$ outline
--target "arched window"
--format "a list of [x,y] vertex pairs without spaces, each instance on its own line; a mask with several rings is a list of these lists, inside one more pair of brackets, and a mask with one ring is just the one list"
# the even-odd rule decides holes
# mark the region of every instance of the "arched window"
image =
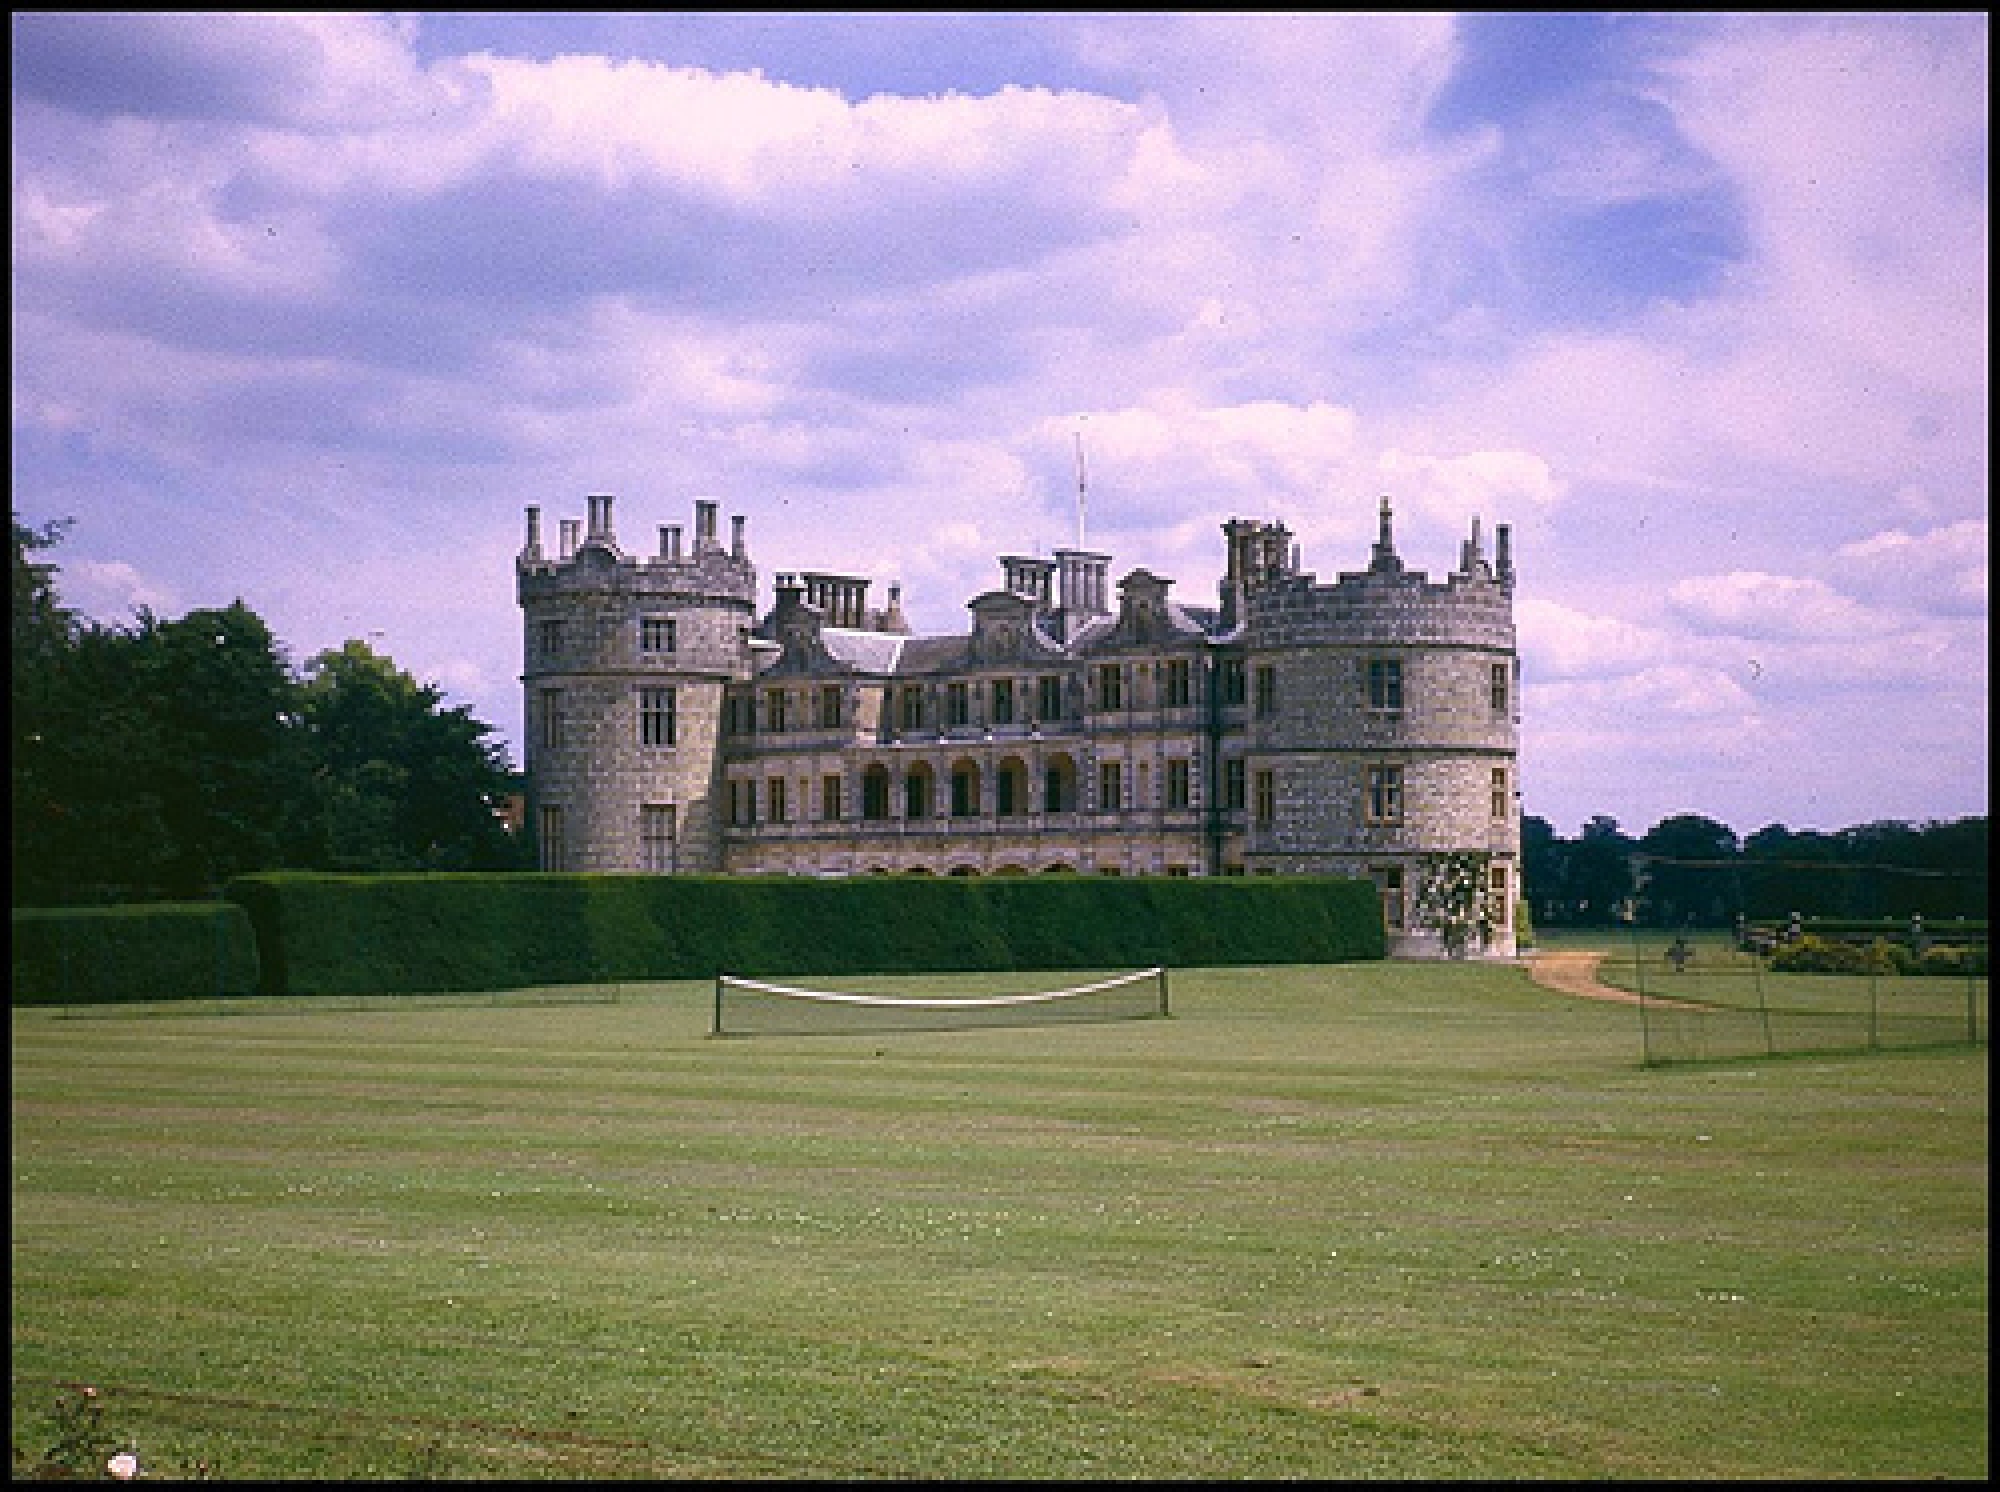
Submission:
[[981,812],[981,793],[980,772],[977,763],[968,758],[961,758],[953,764],[951,771],[951,813],[953,817],[975,817]]
[[935,810],[935,774],[929,763],[917,762],[911,765],[904,780],[904,813],[906,818],[919,819],[930,817]]
[[996,814],[1002,817],[1012,817],[1025,814],[1028,810],[1027,795],[1028,774],[1025,764],[1019,757],[1009,756],[999,763],[996,778]]

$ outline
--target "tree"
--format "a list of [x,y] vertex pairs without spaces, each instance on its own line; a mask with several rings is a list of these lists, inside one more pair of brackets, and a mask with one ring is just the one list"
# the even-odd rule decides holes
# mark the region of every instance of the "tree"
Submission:
[[63,525],[28,528],[14,518],[13,893],[17,906],[207,896],[237,873],[266,869],[512,868],[525,864],[524,852],[493,811],[515,782],[491,729],[355,642],[316,658],[309,682],[298,679],[266,624],[242,600],[168,621],[143,610],[130,628],[111,628],[79,620],[59,603],[55,566],[37,556],[59,540]]
[[513,784],[503,749],[489,739],[494,731],[460,707],[446,708],[437,687],[419,682],[356,639],[321,653],[307,664],[301,720],[313,775],[302,853],[306,862],[328,869],[380,870],[509,868],[522,864],[522,851],[494,812]]
[[163,621],[142,609],[134,635],[136,683],[153,708],[156,756],[150,774],[176,845],[165,893],[178,897],[205,895],[236,874],[284,865],[285,824],[304,765],[296,747],[300,689],[276,640],[263,620],[238,599],[226,608],[196,610],[177,621]]
[[1648,858],[1645,891],[1649,920],[1661,926],[1731,926],[1741,908],[1742,897],[1736,873],[1739,845],[1734,831],[1718,821],[1694,814],[1681,814],[1658,822],[1638,843]]
[[1580,922],[1602,925],[1619,919],[1628,911],[1635,884],[1632,863],[1634,842],[1620,831],[1615,818],[1597,814],[1584,826],[1581,834],[1572,847],[1567,861],[1564,893]]
[[65,519],[33,529],[23,524],[17,510],[12,513],[12,567],[13,609],[11,642],[10,715],[11,812],[13,832],[12,879],[18,901],[24,886],[33,884],[52,818],[56,794],[55,717],[63,684],[63,660],[75,643],[76,620],[58,601],[55,582],[57,567],[35,558],[36,552],[55,547],[68,524]]
[[1533,920],[1538,925],[1559,925],[1569,920],[1570,910],[1562,894],[1567,856],[1566,846],[1547,819],[1527,814],[1522,820],[1521,843],[1523,891],[1530,904]]

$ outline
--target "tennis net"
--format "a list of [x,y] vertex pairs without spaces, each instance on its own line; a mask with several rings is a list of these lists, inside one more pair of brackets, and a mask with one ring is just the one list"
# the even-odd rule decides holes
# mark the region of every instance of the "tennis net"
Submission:
[[1066,988],[994,995],[973,993],[916,996],[814,989],[724,974],[715,980],[712,1035],[856,1033],[897,1029],[938,1029],[1115,1021],[1168,1016],[1169,983],[1164,966],[1115,975]]

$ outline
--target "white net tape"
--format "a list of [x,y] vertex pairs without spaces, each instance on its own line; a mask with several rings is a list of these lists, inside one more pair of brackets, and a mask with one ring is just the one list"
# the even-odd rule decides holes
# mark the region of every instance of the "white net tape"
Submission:
[[[813,989],[724,974],[716,980],[714,1033],[746,1034],[752,1031],[878,1029],[885,1024],[998,1024],[1011,1015],[1024,1022],[1039,1019],[1114,1020],[1166,1014],[1166,970],[1159,966],[1060,989],[1007,994],[930,997]],[[839,1011],[847,1011],[851,1019],[841,1020]]]

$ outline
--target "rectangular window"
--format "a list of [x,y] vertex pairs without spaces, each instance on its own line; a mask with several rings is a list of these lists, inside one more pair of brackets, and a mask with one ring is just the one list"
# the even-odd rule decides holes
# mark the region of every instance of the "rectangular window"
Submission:
[[1225,657],[1217,663],[1217,687],[1222,705],[1242,706],[1247,700],[1245,663],[1241,657]]
[[1403,768],[1397,765],[1376,764],[1366,768],[1365,785],[1366,792],[1365,815],[1368,822],[1380,824],[1397,824],[1402,822],[1404,793]]
[[978,779],[975,771],[966,765],[953,768],[951,776],[951,816],[960,818],[976,816],[978,810]]
[[1191,762],[1184,758],[1171,758],[1166,764],[1166,807],[1170,810],[1185,810],[1191,806]]
[[641,839],[642,869],[653,872],[670,872],[675,869],[676,825],[676,807],[670,804],[648,804],[641,807]]
[[1504,864],[1495,864],[1490,867],[1489,893],[1491,913],[1494,921],[1502,929],[1511,925],[1513,899],[1511,894],[1509,868]]
[[784,732],[787,728],[787,698],[786,691],[779,689],[766,690],[765,729],[769,732]]
[[1275,665],[1265,664],[1258,666],[1255,672],[1254,708],[1257,716],[1270,716],[1276,714],[1278,701],[1277,684],[1277,671]]
[[1063,677],[1059,675],[1045,675],[1038,678],[1038,718],[1045,720],[1061,719],[1063,715]]
[[1024,811],[1026,806],[1018,801],[1023,795],[1022,790],[1025,779],[1017,770],[1003,767],[995,778],[996,792],[996,815],[1003,817],[1012,817]]
[[838,821],[842,816],[842,777],[838,774],[825,774],[821,780],[821,791],[820,816],[823,821]]
[[1275,772],[1266,769],[1257,771],[1254,776],[1254,788],[1255,796],[1254,817],[1259,826],[1270,826],[1276,822],[1276,803]]
[[537,819],[538,847],[538,861],[540,869],[547,871],[558,871],[566,869],[566,854],[564,812],[562,805],[546,804],[539,807]]
[[677,736],[676,694],[672,687],[640,689],[639,694],[639,736],[641,745],[655,747],[675,745]]
[[1163,705],[1168,708],[1186,707],[1192,702],[1191,671],[1190,661],[1186,659],[1171,659],[1166,662],[1163,686]]
[[902,688],[900,694],[900,723],[903,730],[916,730],[923,725],[923,706],[924,692],[922,686],[910,685]]
[[540,658],[546,661],[556,658],[562,652],[563,638],[563,622],[558,619],[544,619],[537,624],[537,647]]
[[1246,763],[1240,756],[1224,759],[1223,768],[1223,786],[1224,808],[1229,811],[1242,812],[1247,806]]
[[648,616],[640,619],[640,651],[644,654],[668,654],[676,651],[677,639],[676,623],[674,618]]
[[539,690],[540,743],[543,748],[553,749],[565,746],[566,720],[563,690],[554,688]]
[[837,729],[842,722],[843,689],[838,685],[825,685],[819,690],[816,726],[821,729]]
[[1491,667],[1490,682],[1491,712],[1498,716],[1506,716],[1511,710],[1511,666],[1506,663],[1493,663]]
[[745,826],[754,824],[756,817],[755,783],[746,779],[733,779],[730,784],[730,815],[732,823]]
[[1108,761],[1099,763],[1099,811],[1104,812],[1117,812],[1123,809],[1123,780],[1122,763],[1115,761]]
[[1401,661],[1396,659],[1370,659],[1367,665],[1367,683],[1368,707],[1372,710],[1387,712],[1400,712],[1403,708],[1403,677]]
[[991,686],[991,722],[995,724],[1012,724],[1014,716],[1014,684],[1012,680],[993,680]]
[[964,726],[970,723],[969,687],[962,680],[948,683],[946,699],[947,724],[951,726]]
[[1404,882],[1404,870],[1400,867],[1375,867],[1371,876],[1376,882],[1385,928],[1392,932],[1402,931],[1406,924]]
[[774,824],[782,824],[788,822],[788,780],[778,776],[767,781],[766,790],[767,819]]
[[1505,767],[1491,769],[1491,816],[1497,820],[1505,820],[1510,816],[1511,804],[1511,796],[1508,783],[1508,772]]
[[1097,674],[1098,690],[1098,707],[1102,710],[1118,710],[1123,708],[1123,670],[1120,664],[1103,664],[1098,666]]

